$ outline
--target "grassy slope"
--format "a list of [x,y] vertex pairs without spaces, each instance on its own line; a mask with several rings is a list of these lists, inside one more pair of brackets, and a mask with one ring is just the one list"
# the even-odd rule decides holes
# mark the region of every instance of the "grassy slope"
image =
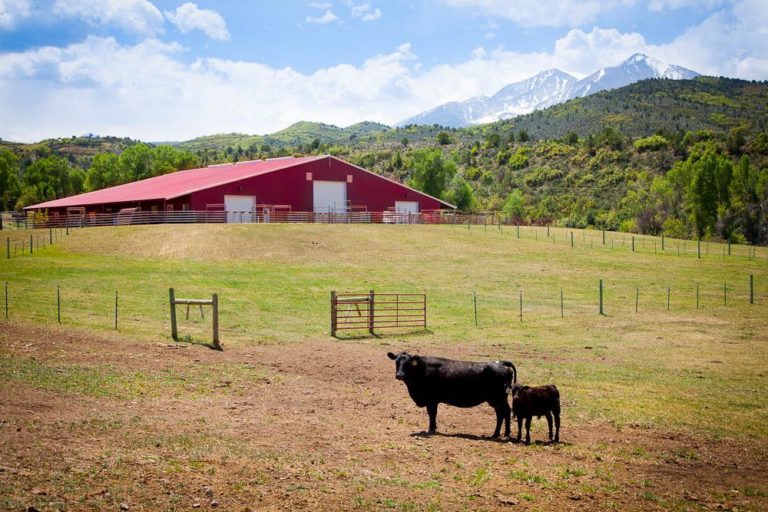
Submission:
[[[58,244],[24,257],[0,260],[1,279],[9,282],[12,319],[56,323],[56,285],[61,285],[64,325],[109,330],[114,317],[114,290],[120,293],[120,331],[126,336],[156,341],[169,339],[167,289],[173,285],[181,297],[205,297],[219,292],[223,343],[229,347],[266,343],[295,343],[329,336],[328,298],[331,290],[368,290],[428,293],[430,333],[385,333],[377,343],[438,354],[444,344],[470,343],[478,347],[478,357],[509,358],[518,363],[523,382],[553,381],[567,389],[567,403],[584,418],[602,418],[621,424],[633,423],[679,427],[730,435],[768,436],[764,396],[768,308],[768,254],[758,248],[757,259],[747,259],[745,248],[734,249],[735,256],[723,258],[721,247],[713,245],[700,261],[690,243],[685,256],[677,256],[677,242],[667,240],[665,254],[654,253],[653,239],[637,240],[637,253],[630,252],[630,239],[614,234],[603,248],[599,232],[575,232],[575,248],[570,247],[569,230],[551,230],[556,239],[546,238],[546,230],[523,229],[518,240],[514,229],[440,226],[202,225],[101,228],[77,231]],[[181,332],[203,342],[210,334],[210,314],[204,322],[193,309],[188,322],[181,311]],[[606,316],[597,315],[597,282],[606,279]],[[757,305],[747,304],[748,274],[755,274]],[[473,324],[472,291],[478,292],[479,326]],[[519,290],[524,292],[524,322],[519,321]],[[565,295],[565,319],[560,319],[559,290]],[[695,286],[700,285],[702,309],[695,309]],[[723,306],[723,282],[730,287],[728,307]],[[640,312],[634,313],[636,287],[640,287]],[[671,311],[666,310],[667,285],[672,288]]]

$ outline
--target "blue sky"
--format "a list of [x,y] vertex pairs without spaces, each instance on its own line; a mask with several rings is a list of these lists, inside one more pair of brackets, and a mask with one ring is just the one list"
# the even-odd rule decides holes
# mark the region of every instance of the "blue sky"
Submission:
[[503,86],[553,66],[581,77],[603,66],[616,65],[637,51],[702,73],[760,80],[768,79],[768,0],[673,0],[428,0],[421,2],[361,0],[267,1],[73,0],[0,0],[0,138],[28,142],[50,137],[89,133],[128,136],[145,140],[179,140],[220,132],[270,133],[299,120],[321,121],[343,126],[365,120],[393,123],[442,103],[494,92]]

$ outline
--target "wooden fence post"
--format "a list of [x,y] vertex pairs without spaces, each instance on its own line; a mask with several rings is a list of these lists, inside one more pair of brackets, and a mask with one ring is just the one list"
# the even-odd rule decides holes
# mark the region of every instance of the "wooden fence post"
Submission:
[[477,295],[476,291],[473,291],[474,314],[474,319],[476,327],[478,325],[477,306]]
[[604,315],[603,302],[603,281],[601,278],[599,281],[599,313],[600,315]]
[[118,291],[116,291],[115,294],[115,308],[114,327],[116,331],[118,328]]
[[337,321],[336,314],[337,309],[336,306],[336,291],[331,291],[330,303],[331,305],[331,336],[336,337],[336,331]]
[[375,290],[369,290],[369,294],[368,298],[369,304],[368,316],[369,332],[371,335],[375,335],[375,326],[374,322],[375,316]]
[[213,339],[213,345],[216,350],[222,350],[219,337],[219,328],[218,305],[218,294],[214,293],[212,296],[212,305]]
[[750,273],[749,280],[749,302],[750,304],[754,304],[754,275]]
[[635,252],[635,238],[633,235],[631,238],[631,251],[634,252]]
[[699,284],[697,284],[696,287],[696,309],[699,309],[700,301],[699,288]]
[[9,317],[9,310],[8,291],[8,284],[9,283],[5,282],[5,315],[6,321]]
[[30,235],[30,254],[33,254],[33,235]]
[[637,287],[636,290],[636,298],[635,309],[635,313],[638,313],[639,301],[639,287]]
[[57,315],[58,323],[61,324],[61,306],[60,291],[60,287],[61,286],[57,285]]
[[169,299],[171,319],[171,332],[173,341],[178,341],[177,323],[176,314],[175,293],[173,288],[169,288]]
[[520,312],[519,310],[520,321],[522,324],[523,320],[523,292],[521,289],[519,294],[520,300]]
[[701,259],[701,240],[698,240],[697,247],[697,255],[698,259]]
[[670,303],[671,291],[671,287],[672,286],[668,285],[667,294],[667,309],[669,312],[670,308]]
[[665,238],[663,234],[661,237],[661,250],[664,251],[665,249]]
[[10,259],[10,239],[8,236],[6,240],[6,245],[7,259]]

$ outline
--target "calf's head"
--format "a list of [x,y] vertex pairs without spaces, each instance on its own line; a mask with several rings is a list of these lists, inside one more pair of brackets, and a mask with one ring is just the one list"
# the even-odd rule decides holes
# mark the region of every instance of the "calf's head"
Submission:
[[418,355],[411,355],[406,352],[401,352],[396,355],[389,351],[386,356],[395,361],[396,371],[396,379],[405,381],[408,376],[413,375],[422,362]]
[[519,398],[524,390],[530,387],[519,384],[515,383],[512,387],[510,391],[510,393],[512,396],[513,400]]

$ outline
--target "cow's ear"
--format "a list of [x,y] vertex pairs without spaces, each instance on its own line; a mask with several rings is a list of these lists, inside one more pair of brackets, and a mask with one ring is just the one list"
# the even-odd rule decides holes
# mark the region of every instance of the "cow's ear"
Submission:
[[397,356],[393,353],[392,352],[388,352],[387,355],[389,359],[395,360]]

